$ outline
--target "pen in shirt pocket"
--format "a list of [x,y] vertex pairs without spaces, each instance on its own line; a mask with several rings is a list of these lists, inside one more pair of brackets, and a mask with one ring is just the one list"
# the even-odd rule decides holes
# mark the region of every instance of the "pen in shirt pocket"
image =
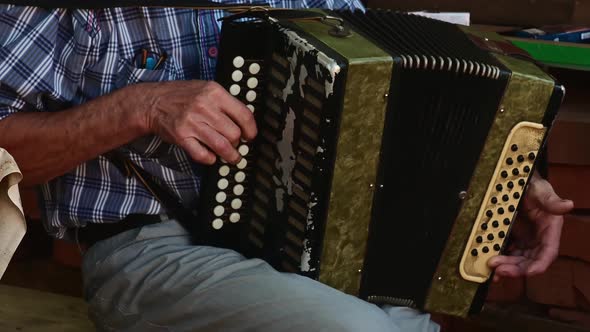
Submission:
[[162,53],[159,57],[159,58],[156,63],[154,67],[153,68],[154,70],[159,69],[162,64],[166,61],[167,57],[166,53]]
[[155,53],[149,52],[145,49],[142,49],[140,53],[138,54],[137,59],[137,64],[139,68],[144,69],[151,70],[155,70],[159,69],[166,60],[168,56],[164,53],[160,55]]

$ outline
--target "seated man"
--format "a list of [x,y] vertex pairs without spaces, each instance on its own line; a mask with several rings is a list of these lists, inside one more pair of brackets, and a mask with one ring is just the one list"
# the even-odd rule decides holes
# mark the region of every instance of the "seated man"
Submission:
[[[102,155],[119,147],[133,160],[160,178],[188,205],[197,205],[202,164],[212,164],[218,156],[234,164],[241,158],[235,148],[240,139],[251,140],[258,134],[251,112],[212,80],[216,62],[219,25],[216,19],[223,14],[218,11],[163,8],[138,8],[91,10],[46,9],[29,7],[1,6],[0,13],[0,145],[12,153],[22,169],[26,185],[41,185],[45,224],[50,236],[74,239],[92,224],[95,229],[121,223],[140,225],[113,236],[86,243],[91,248],[84,254],[83,271],[85,294],[90,306],[90,315],[99,330],[148,331],[209,331],[224,330],[301,331],[437,331],[438,327],[428,316],[406,308],[378,307],[304,277],[277,272],[263,261],[246,259],[237,253],[226,249],[191,245],[189,236],[176,220],[166,217],[163,207],[135,178],[127,178]],[[562,222],[561,215],[571,208],[571,202],[560,201],[546,181],[535,177],[525,207],[536,227],[531,247],[520,248],[516,257],[501,257],[492,262],[499,276],[541,273],[555,257]],[[295,7],[310,5],[352,9],[361,7],[359,0],[307,1],[272,0],[272,6]],[[153,71],[137,67],[136,58],[143,48],[156,55],[167,54],[164,63]]]

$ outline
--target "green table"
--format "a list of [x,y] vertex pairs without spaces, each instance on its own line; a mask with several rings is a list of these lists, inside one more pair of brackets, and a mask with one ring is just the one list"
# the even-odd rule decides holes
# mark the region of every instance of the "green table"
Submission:
[[566,68],[570,69],[590,71],[590,44],[584,44],[560,42],[544,41],[532,39],[516,38],[509,37],[508,40],[518,47],[528,52],[533,58],[542,63],[552,67]]

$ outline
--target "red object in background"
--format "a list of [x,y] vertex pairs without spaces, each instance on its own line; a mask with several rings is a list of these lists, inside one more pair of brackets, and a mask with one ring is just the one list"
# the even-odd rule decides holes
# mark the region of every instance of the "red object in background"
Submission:
[[[57,263],[68,267],[79,268],[82,260],[80,250],[77,244],[61,240],[54,239],[52,246],[52,259]],[[37,192],[34,188],[20,188],[21,199],[23,203],[23,209],[28,219],[34,222],[40,220],[41,216],[40,210],[38,205]],[[47,241],[52,241],[44,231],[39,235],[45,237]],[[21,251],[26,249],[25,247],[31,246],[36,247],[37,243],[31,243],[27,246],[23,245]],[[29,228],[28,233],[31,233]],[[37,234],[42,232],[38,231]]]
[[514,303],[518,302],[524,298],[525,294],[525,282],[524,278],[503,278],[498,282],[492,282],[489,289],[487,297],[487,302],[506,303]]
[[557,194],[564,199],[569,199],[573,201],[576,209],[590,209],[590,185],[590,166],[553,165],[550,165],[548,172],[548,179]]
[[555,123],[550,132],[547,145],[547,155],[549,163],[553,165],[590,166],[590,109],[582,111],[578,109],[576,105],[566,105],[560,112]]
[[53,261],[59,264],[70,267],[77,268],[81,267],[82,258],[79,247],[76,243],[72,243],[67,241],[55,239],[53,242]]
[[555,122],[551,129],[548,139],[547,146],[548,178],[558,195],[574,201],[576,209],[590,209],[590,190],[588,186],[590,182],[590,109],[588,105],[587,87],[590,82],[587,73],[574,71],[563,71],[554,73],[567,87],[566,97]]
[[580,310],[590,311],[590,285],[588,281],[590,280],[590,264],[577,260],[561,257],[560,256],[544,274],[537,276],[528,278],[526,282],[526,290],[528,298],[534,302],[547,305]]
[[[559,255],[582,260],[590,264],[590,216],[582,215],[568,215],[565,217],[564,226],[562,232]],[[590,286],[590,277],[587,282]]]
[[19,192],[20,194],[24,212],[27,217],[34,220],[39,220],[41,216],[40,210],[38,205],[37,192],[34,188],[29,188],[25,187],[23,188],[19,188]]

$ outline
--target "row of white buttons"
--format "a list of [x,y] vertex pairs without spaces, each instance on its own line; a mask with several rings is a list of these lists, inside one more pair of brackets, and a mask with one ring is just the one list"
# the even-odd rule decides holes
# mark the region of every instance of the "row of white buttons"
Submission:
[[[221,229],[222,228],[224,223],[222,219],[218,218],[216,218],[212,223],[213,228],[217,230]],[[230,222],[233,223],[237,223],[240,219],[241,218],[239,213],[232,213],[229,218]]]
[[[219,189],[222,190],[226,190],[229,185],[229,181],[225,178],[223,178],[219,180],[217,184]],[[245,181],[245,173],[241,171],[240,171],[235,174],[234,178],[236,182],[241,183]]]
[[[235,198],[237,199],[232,200],[231,205],[231,207],[235,210],[237,210],[241,208],[243,203],[241,199]],[[225,213],[225,209],[223,206],[219,205],[214,208],[214,212],[215,216],[219,217],[223,215]]]
[[[251,89],[253,89],[257,87],[258,85],[258,80],[256,77],[252,77],[247,80],[246,85]],[[237,83],[241,81],[243,77],[243,73],[241,71],[237,70],[232,73],[232,77],[233,81]]]
[[[226,201],[227,195],[224,191],[219,191],[216,196],[216,200],[218,203],[222,203]],[[241,185],[237,185],[233,187],[233,192],[236,196],[240,196],[242,195],[244,191],[244,187]]]
[[[218,182],[218,187],[221,191],[216,194],[216,201],[220,204],[226,202],[227,194],[223,191],[229,187],[229,181],[225,178],[231,173],[230,166],[224,165],[219,168],[219,174],[222,178]],[[233,64],[236,69],[232,74],[232,80],[237,83],[241,81],[244,77],[244,73],[240,70],[244,65],[245,61],[243,57],[239,56],[233,59]],[[245,158],[249,152],[249,147],[244,144],[238,147],[238,151],[244,158],[236,165],[239,170],[245,169],[248,163]],[[257,77],[251,77],[246,82],[246,86],[250,89],[255,89],[259,83]],[[229,89],[230,94],[234,96],[238,96],[242,90],[239,84],[232,84]],[[249,73],[256,76],[260,71],[261,67],[256,63],[251,63],[248,69]],[[217,205],[213,210],[215,217],[221,217],[225,212],[225,208],[221,205]],[[235,182],[240,183],[245,181],[246,176],[243,171],[239,171],[234,175]],[[231,201],[231,207],[235,210],[242,208],[242,199],[236,198]],[[257,96],[255,91],[249,90],[245,95],[247,102],[254,102]],[[237,196],[241,196],[244,192],[244,185],[238,184],[233,189],[233,193]],[[224,223],[223,219],[217,218],[212,223],[212,227],[217,230],[222,228]],[[234,211],[229,218],[230,222],[235,223],[240,220],[240,214]],[[255,111],[254,105],[248,104],[247,107],[251,112]]]
[[[240,56],[238,56],[234,58],[233,63],[234,67],[237,68],[241,68],[244,66],[245,62],[244,58]],[[260,71],[261,68],[259,64],[255,63],[252,63],[249,67],[249,72],[253,75],[257,75]]]
[[[240,94],[241,90],[241,88],[238,84],[234,84],[230,87],[229,91],[232,96],[236,96]],[[246,99],[248,102],[252,102],[256,100],[257,95],[255,91],[253,90],[249,90],[246,94]]]

